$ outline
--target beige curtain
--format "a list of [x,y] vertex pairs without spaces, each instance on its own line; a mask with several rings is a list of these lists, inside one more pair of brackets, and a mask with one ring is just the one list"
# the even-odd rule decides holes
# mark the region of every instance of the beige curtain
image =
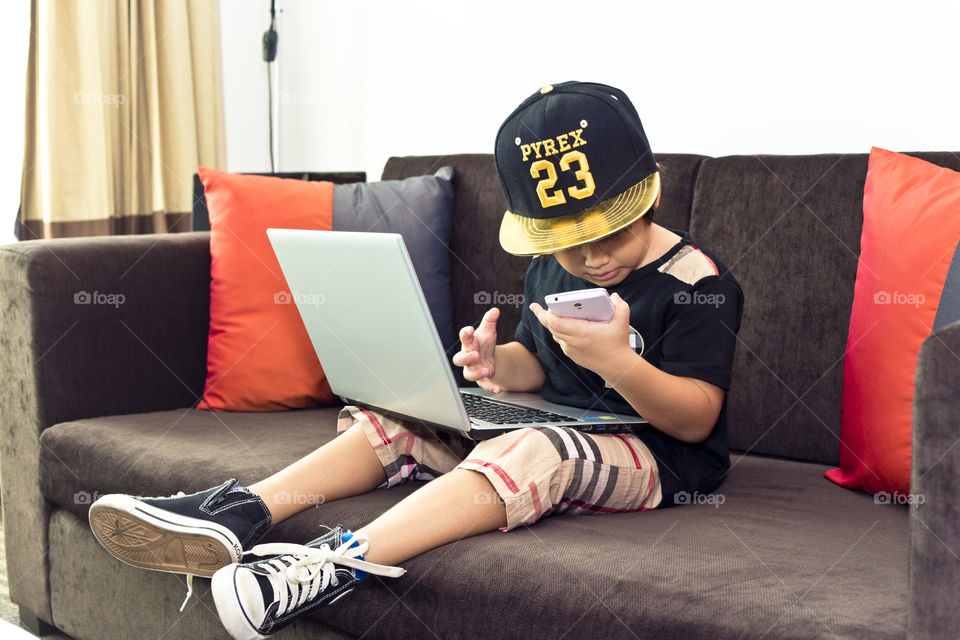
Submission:
[[223,168],[224,143],[218,0],[33,0],[28,68],[24,165],[18,231],[20,239],[89,235],[163,232],[189,229],[193,175],[198,165]]

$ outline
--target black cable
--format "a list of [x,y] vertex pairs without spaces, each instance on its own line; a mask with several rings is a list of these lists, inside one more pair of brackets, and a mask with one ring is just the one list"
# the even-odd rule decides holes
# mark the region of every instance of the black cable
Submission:
[[263,58],[267,65],[268,89],[268,119],[269,141],[269,149],[271,173],[275,173],[274,144],[272,97],[272,64],[276,58],[278,37],[276,29],[275,12],[275,0],[271,0],[270,13],[271,17],[269,29],[264,33],[262,38]]
[[274,145],[273,141],[274,137],[273,125],[272,92],[272,75],[271,71],[272,63],[268,62],[267,65],[268,89],[268,118],[269,140],[269,152],[271,173],[276,173],[274,154]]

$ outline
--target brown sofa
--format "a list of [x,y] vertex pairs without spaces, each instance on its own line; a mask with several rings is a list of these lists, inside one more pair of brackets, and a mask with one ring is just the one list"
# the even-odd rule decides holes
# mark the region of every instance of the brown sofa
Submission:
[[[395,581],[366,580],[354,594],[283,632],[284,638],[934,638],[959,637],[960,515],[954,495],[960,468],[957,419],[960,322],[946,327],[927,340],[920,355],[914,415],[914,490],[926,499],[912,507],[876,503],[871,496],[837,487],[822,477],[837,462],[843,356],[856,271],[867,155],[705,157],[663,153],[657,159],[667,167],[659,223],[688,230],[732,269],[747,296],[728,409],[733,468],[712,501],[644,513],[589,517],[556,517],[508,534],[494,532],[438,548],[406,563],[407,575]],[[35,628],[53,625],[74,638],[225,638],[204,579],[184,614],[177,611],[186,589],[183,577],[128,568],[100,549],[87,526],[86,509],[98,493],[119,492],[160,495],[205,488],[232,476],[251,483],[334,437],[337,407],[273,413],[214,413],[192,410],[203,389],[209,300],[209,235],[198,233],[22,242],[0,248],[2,499],[11,597]],[[391,158],[384,179],[424,174],[448,164],[457,170],[452,269],[456,326],[476,323],[485,309],[478,292],[520,294],[527,260],[506,255],[498,248],[497,228],[504,206],[491,155]],[[272,529],[269,540],[307,541],[325,524],[362,525],[417,487],[413,484],[314,507]],[[124,293],[120,306],[73,304],[77,291]],[[506,305],[501,323],[502,341],[510,340],[520,309]],[[913,154],[958,170],[960,155],[949,153]]]

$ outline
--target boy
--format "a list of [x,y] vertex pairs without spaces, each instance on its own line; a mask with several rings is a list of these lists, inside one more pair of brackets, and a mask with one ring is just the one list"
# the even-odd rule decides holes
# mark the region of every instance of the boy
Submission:
[[[496,346],[497,309],[488,309],[478,328],[464,327],[460,333],[462,348],[452,359],[468,379],[491,391],[539,391],[546,399],[597,410],[644,415],[651,426],[626,434],[587,434],[568,428],[546,427],[515,430],[479,443],[352,405],[341,410],[337,438],[287,468],[246,488],[232,481],[196,494],[154,499],[110,494],[90,506],[90,523],[97,538],[115,556],[138,567],[213,577],[211,588],[221,620],[234,638],[261,638],[348,593],[368,573],[398,577],[404,570],[393,566],[432,548],[475,534],[531,524],[551,513],[594,513],[643,510],[672,505],[681,495],[714,490],[730,466],[726,445],[725,400],[743,299],[738,284],[717,260],[693,244],[689,236],[651,221],[660,199],[660,175],[636,111],[623,91],[605,85],[572,82],[545,87],[522,103],[505,121],[497,135],[495,159],[508,206],[500,230],[500,244],[511,254],[536,256],[526,274],[525,295],[528,302],[513,342]],[[339,499],[412,478],[433,480],[354,533],[338,527],[310,543],[252,545],[268,527],[307,507],[306,501],[284,499],[291,494]],[[603,286],[611,291],[616,313],[608,323],[558,317],[538,304],[548,293]],[[244,553],[260,557],[242,564]]]

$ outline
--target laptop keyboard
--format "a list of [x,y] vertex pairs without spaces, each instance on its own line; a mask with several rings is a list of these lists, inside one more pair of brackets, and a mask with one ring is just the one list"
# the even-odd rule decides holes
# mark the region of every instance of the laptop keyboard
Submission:
[[508,424],[570,422],[576,421],[576,419],[558,414],[525,407],[510,405],[492,400],[469,393],[460,393],[468,416],[494,424]]

